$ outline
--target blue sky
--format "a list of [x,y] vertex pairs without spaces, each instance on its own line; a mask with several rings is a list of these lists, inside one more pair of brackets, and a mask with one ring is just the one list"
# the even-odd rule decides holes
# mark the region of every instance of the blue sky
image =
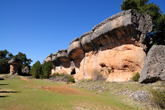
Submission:
[[[120,7],[122,0],[0,0],[0,50],[6,49],[15,55],[19,52],[25,53],[27,56],[27,58],[31,58],[33,61],[31,65],[35,63],[38,59],[41,63],[50,53],[56,53],[60,49],[67,49],[70,43],[74,38],[79,37],[84,33],[90,31],[93,27],[109,17],[120,12],[121,12]],[[165,0],[149,0],[149,2],[153,2],[160,5],[162,12],[165,13]]]

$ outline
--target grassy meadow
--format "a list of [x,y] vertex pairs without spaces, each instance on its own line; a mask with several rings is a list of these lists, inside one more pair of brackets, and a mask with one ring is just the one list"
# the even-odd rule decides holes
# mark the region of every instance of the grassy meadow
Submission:
[[[134,101],[124,98],[124,96],[121,97],[117,95],[111,94],[110,95],[110,91],[106,91],[101,93],[97,93],[96,90],[91,90],[84,88],[76,88],[73,86],[77,84],[68,84],[61,82],[51,82],[50,80],[40,79],[28,79],[25,77],[21,76],[17,76],[13,78],[1,78],[0,83],[0,110],[53,110],[131,110],[144,109],[144,107],[139,103],[135,103]],[[117,88],[120,86],[116,86]]]

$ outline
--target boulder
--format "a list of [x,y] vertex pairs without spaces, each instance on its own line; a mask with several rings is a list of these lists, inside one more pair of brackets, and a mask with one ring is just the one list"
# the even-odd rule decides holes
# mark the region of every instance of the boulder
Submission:
[[146,102],[150,101],[151,97],[147,91],[137,91],[135,92],[131,94],[130,94],[129,98],[130,98],[136,101],[141,102]]
[[165,81],[165,46],[163,45],[153,45],[149,51],[147,55],[147,58],[145,59],[145,63],[141,72],[139,82],[142,83],[149,83],[154,82],[160,80]]
[[28,66],[26,66],[22,69],[22,73],[29,74],[29,70],[30,71]]

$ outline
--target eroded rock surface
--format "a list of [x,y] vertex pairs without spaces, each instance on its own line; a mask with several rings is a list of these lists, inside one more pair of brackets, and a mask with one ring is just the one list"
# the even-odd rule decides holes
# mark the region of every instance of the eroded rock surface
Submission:
[[19,59],[17,58],[13,58],[7,62],[9,63],[7,64],[10,64],[10,73],[8,73],[12,75],[15,74],[18,68],[22,63],[23,62]]
[[149,51],[145,60],[145,63],[143,68],[141,72],[139,82],[142,83],[154,82],[160,80],[161,80],[165,81],[165,46],[163,45],[153,45]]
[[[152,18],[148,15],[142,14],[137,12],[133,10],[127,10],[112,16],[94,27],[91,31],[85,33],[79,38],[75,38],[70,44],[68,48],[66,54],[66,50],[61,51],[57,51],[55,59],[51,60],[54,66],[54,73],[64,70],[67,74],[74,74],[75,79],[77,80],[85,78],[92,78],[93,71],[98,71],[106,77],[108,81],[129,81],[135,72],[140,72],[144,64],[144,60],[146,56],[145,52],[146,48],[145,44],[146,38],[146,34],[152,31]],[[47,57],[45,61],[50,61],[49,58],[53,59],[53,55]]]
[[30,71],[28,66],[26,66],[22,69],[22,73],[25,74],[29,74]]

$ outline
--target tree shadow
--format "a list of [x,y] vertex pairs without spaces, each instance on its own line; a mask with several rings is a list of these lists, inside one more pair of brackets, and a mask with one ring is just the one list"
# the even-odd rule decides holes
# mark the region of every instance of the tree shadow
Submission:
[[0,91],[0,93],[22,93],[19,91]]
[[0,78],[0,80],[4,80],[4,78]]
[[8,84],[0,84],[0,86],[3,85],[10,85]]
[[0,98],[5,98],[10,96],[4,95],[6,96],[0,96]]

